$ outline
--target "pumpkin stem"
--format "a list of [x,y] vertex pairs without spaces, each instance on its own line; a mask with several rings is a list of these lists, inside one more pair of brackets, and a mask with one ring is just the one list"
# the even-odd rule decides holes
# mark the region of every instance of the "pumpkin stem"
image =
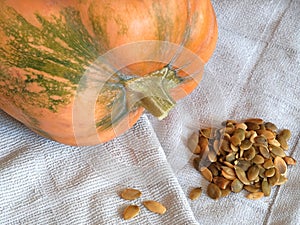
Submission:
[[162,69],[157,71],[146,76],[132,79],[126,82],[126,87],[128,92],[129,107],[137,104],[145,108],[146,110],[159,119],[164,119],[168,114],[171,109],[175,106],[176,102],[169,94],[170,90],[178,85],[182,81],[177,75],[176,77],[176,72],[166,67]]

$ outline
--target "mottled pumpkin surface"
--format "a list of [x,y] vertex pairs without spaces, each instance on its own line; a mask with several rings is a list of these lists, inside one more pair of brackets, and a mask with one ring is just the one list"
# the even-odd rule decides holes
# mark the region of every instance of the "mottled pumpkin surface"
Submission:
[[[164,0],[160,1],[152,0],[141,1],[137,0],[66,0],[62,1],[50,0],[0,0],[0,108],[39,134],[59,142],[72,145],[78,145],[74,134],[73,119],[73,106],[78,88],[88,89],[89,85],[79,85],[83,76],[99,57],[108,51],[125,44],[148,40],[166,41],[182,46],[196,54],[205,62],[209,59],[214,50],[217,38],[217,27],[214,13],[209,0]],[[132,78],[147,76],[154,71],[160,70],[167,64],[160,62],[139,62],[126,67],[114,74],[104,83],[95,104],[94,116],[95,124],[99,137],[98,141],[91,140],[88,133],[79,134],[81,140],[80,145],[92,145],[110,140],[130,128],[140,118],[144,108],[137,105],[131,108],[126,107],[126,94],[125,83]],[[178,83],[178,87],[172,88],[171,95],[177,100],[192,91],[196,86],[202,74],[198,73],[199,79],[183,79]],[[151,52],[145,52],[138,49],[131,49],[141,60],[147,54],[162,54],[161,46],[157,45]],[[176,76],[180,77],[190,75],[178,70]],[[116,107],[117,114],[112,118],[112,107]],[[120,55],[120,61],[131,52]],[[119,126],[117,134],[112,126]]]

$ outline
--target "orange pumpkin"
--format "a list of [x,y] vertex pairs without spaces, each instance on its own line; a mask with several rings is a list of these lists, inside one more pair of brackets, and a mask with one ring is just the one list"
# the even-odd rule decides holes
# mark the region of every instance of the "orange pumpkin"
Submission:
[[217,39],[217,26],[214,12],[210,0],[163,0],[159,1],[153,0],[142,1],[138,0],[66,0],[62,1],[48,0],[0,0],[0,108],[40,135],[65,144],[74,145],[93,145],[107,141],[123,133],[135,124],[145,109],[160,119],[165,117],[178,100],[191,92],[201,79],[203,66],[213,53]]

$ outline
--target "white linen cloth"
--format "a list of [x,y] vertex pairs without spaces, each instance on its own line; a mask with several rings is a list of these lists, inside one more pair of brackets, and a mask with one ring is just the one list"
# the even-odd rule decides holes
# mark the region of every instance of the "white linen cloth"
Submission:
[[[280,128],[289,128],[293,135],[289,142],[290,148],[287,153],[300,160],[300,0],[267,0],[220,1],[213,0],[219,26],[219,40],[213,57],[207,65],[203,80],[199,86],[191,95],[180,101],[176,107],[165,120],[159,121],[145,113],[135,126],[123,135],[105,144],[92,147],[71,147],[59,144],[36,135],[21,124],[0,110],[0,224],[163,224],[217,224],[300,224],[299,164],[289,168],[287,183],[280,187],[273,188],[271,196],[257,201],[251,201],[245,198],[246,191],[215,201],[207,197],[205,189],[208,184],[192,166],[192,157],[186,146],[187,137],[201,126],[218,124],[225,119],[241,119],[251,117],[260,117],[267,121],[274,122]],[[142,206],[142,201],[148,199],[157,200],[165,205],[168,210],[166,214],[161,216],[150,212]],[[139,199],[132,202],[121,199],[118,194],[126,187],[138,188],[144,195]],[[122,218],[122,212],[127,205],[132,203],[141,205],[141,213],[135,218],[126,222]],[[187,198],[189,191],[196,186],[202,186],[204,192],[201,198],[193,202]]]

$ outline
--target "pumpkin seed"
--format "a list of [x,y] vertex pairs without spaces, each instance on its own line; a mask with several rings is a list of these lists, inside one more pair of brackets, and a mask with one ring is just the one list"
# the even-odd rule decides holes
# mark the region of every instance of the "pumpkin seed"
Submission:
[[257,192],[253,193],[249,193],[246,197],[251,200],[258,200],[262,198],[263,196],[264,198],[264,193],[262,192]]
[[266,159],[263,165],[263,166],[265,169],[269,169],[273,167],[274,167],[274,166],[273,162],[271,158],[267,159]]
[[243,155],[245,159],[249,161],[253,159],[255,157],[256,153],[255,149],[256,148],[252,147],[243,153],[245,154]]
[[265,123],[265,127],[268,131],[269,130],[273,132],[276,132],[277,128],[278,129],[276,125],[270,122],[266,122],[268,123]]
[[255,143],[255,138],[258,136],[256,132],[252,130],[248,132],[251,134],[250,139],[249,139],[251,143]]
[[240,181],[244,184],[246,185],[250,185],[250,181],[247,179],[245,171],[240,167],[239,166],[235,166],[234,168],[237,176]]
[[259,169],[259,175],[261,178],[265,178],[265,175],[264,174],[266,169],[262,166],[261,165],[257,165]]
[[258,118],[249,118],[245,120],[245,123],[254,123],[260,125],[264,123],[264,121],[262,119]]
[[223,170],[221,172],[224,177],[229,180],[233,180],[237,178],[236,177],[235,175],[231,175],[227,173]]
[[288,165],[295,165],[296,164],[296,160],[293,158],[289,156],[287,156],[283,157],[283,158]]
[[219,199],[222,195],[221,189],[215,184],[214,183],[210,183],[207,188],[207,193],[209,197],[215,200]]
[[264,157],[260,155],[255,155],[255,156],[252,160],[253,163],[259,165],[264,163]]
[[276,167],[274,168],[275,170],[275,174],[271,177],[268,178],[268,181],[271,186],[277,185],[276,184],[279,180],[281,175],[278,169]]
[[255,165],[253,166],[251,166],[247,172],[247,176],[249,181],[253,181],[258,177],[259,173],[259,167]]
[[285,177],[286,176],[280,175],[280,177],[278,181],[275,185],[284,185],[282,184],[287,183],[285,182],[289,179]]
[[237,136],[233,136],[230,138],[230,142],[235,146],[239,146],[241,143],[241,139]]
[[259,151],[262,156],[267,159],[270,158],[270,154],[268,148],[264,146],[259,146]]
[[285,140],[289,140],[291,136],[291,134],[290,130],[286,129],[284,129],[280,132],[279,136],[282,136]]
[[247,126],[247,130],[259,130],[260,128],[259,124],[251,122],[245,122],[245,123]]
[[278,140],[274,139],[268,139],[268,143],[273,146],[280,147],[280,144]]
[[210,182],[212,182],[213,176],[210,170],[206,167],[201,167],[200,170],[200,172],[204,178]]
[[239,129],[247,130],[247,125],[244,123],[237,123],[235,126],[236,129],[241,128]]
[[223,190],[222,188],[221,190],[221,194],[222,192],[221,197],[225,197],[229,195],[231,192],[231,190],[228,186],[227,188]]
[[249,149],[252,145],[251,141],[248,139],[246,139],[242,141],[240,146],[240,150],[245,150]]
[[236,156],[234,152],[231,153],[230,152],[227,156],[226,154],[226,160],[227,162],[231,162],[235,160]]
[[200,131],[201,135],[202,135],[206,138],[208,139],[211,138],[212,134],[212,128],[204,128],[206,129],[201,129]]
[[279,137],[277,139],[280,144],[280,147],[284,150],[288,150],[288,146],[287,142],[285,138],[281,136],[277,136]]
[[201,158],[199,157],[197,157],[193,159],[193,165],[196,170],[199,170],[200,162],[201,162]]
[[272,131],[266,130],[258,130],[257,132],[258,134],[263,136],[268,140],[274,139],[275,137],[274,133]]
[[202,192],[202,188],[200,187],[198,188],[194,188],[190,193],[189,197],[191,200],[195,200],[199,198],[201,196]]
[[128,188],[124,190],[121,193],[121,197],[126,200],[134,200],[141,197],[142,195],[142,194],[139,190],[130,188]]
[[243,188],[244,184],[238,179],[234,179],[232,183],[231,184],[231,191],[237,193],[239,193]]
[[264,179],[262,182],[262,192],[263,192],[265,196],[269,196],[271,192],[271,187],[268,182],[267,179]]
[[258,135],[260,136],[255,137],[254,139],[255,143],[265,145],[267,144],[267,141],[264,136]]
[[213,179],[213,183],[217,185],[220,189],[224,189],[223,190],[227,188],[227,187],[230,183],[230,181],[222,177],[221,177],[217,176],[219,177],[214,177]]
[[150,211],[158,214],[164,214],[166,211],[166,207],[160,203],[156,201],[150,200],[146,201],[143,202],[143,203],[146,208]]
[[228,167],[232,169],[234,168],[234,165],[227,161],[224,161],[223,164]]
[[275,168],[269,168],[271,169],[267,169],[264,174],[266,177],[273,177],[275,174]]
[[213,143],[213,147],[214,151],[218,154],[219,152],[219,141],[217,140],[216,139]]
[[287,156],[286,155],[283,149],[277,146],[270,146],[269,148],[272,153],[277,156],[283,157]]
[[221,147],[220,148],[227,152],[232,152],[232,150],[231,150],[229,141],[225,140],[224,139],[221,143]]
[[239,160],[237,164],[237,166],[239,166],[241,168],[245,171],[246,171],[250,168],[251,164],[251,162],[243,160]]
[[234,176],[235,178],[235,173],[234,169],[226,166],[222,166],[221,169],[222,167],[222,171],[223,171],[229,175]]
[[187,145],[189,149],[192,153],[196,154],[196,151],[195,151],[198,146],[197,152],[198,150],[200,154],[200,146],[198,147],[199,138],[199,134],[195,132],[189,137],[187,144]]
[[245,130],[240,128],[238,128],[234,131],[234,135],[232,136],[237,136],[242,142],[245,138]]
[[208,139],[202,136],[200,136],[199,139],[199,145],[202,151],[206,150],[208,147]]
[[248,192],[255,193],[260,191],[260,188],[258,187],[253,186],[255,185],[244,185],[244,189],[248,191]]
[[140,210],[139,206],[135,205],[130,205],[128,206],[127,206],[123,212],[123,216],[124,220],[128,220],[133,218],[139,214]]
[[213,151],[209,151],[207,157],[208,158],[210,162],[216,162],[217,160],[217,156],[215,152]]
[[281,157],[277,156],[276,156],[274,160],[274,166],[279,169],[280,174],[285,174],[287,170],[287,165],[285,161]]

